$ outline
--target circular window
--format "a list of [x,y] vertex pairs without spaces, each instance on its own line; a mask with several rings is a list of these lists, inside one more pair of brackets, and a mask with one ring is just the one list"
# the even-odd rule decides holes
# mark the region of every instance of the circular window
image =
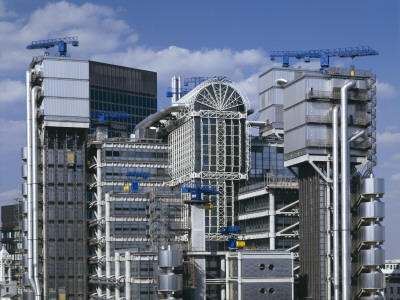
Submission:
[[266,294],[266,289],[264,288],[262,288],[259,290],[261,294]]
[[268,289],[269,294],[273,294],[275,292],[274,289],[275,288],[269,288],[269,291]]
[[266,269],[266,268],[265,264],[260,264],[259,267],[260,271],[261,269],[262,271]]
[[269,270],[274,270],[274,268],[275,268],[273,264],[269,264],[268,267]]

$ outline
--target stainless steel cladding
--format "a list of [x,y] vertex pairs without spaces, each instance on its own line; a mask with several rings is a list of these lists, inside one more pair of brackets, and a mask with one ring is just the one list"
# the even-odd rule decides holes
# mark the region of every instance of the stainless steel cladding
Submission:
[[23,179],[27,179],[28,173],[28,166],[26,165],[22,165],[21,168],[21,176]]
[[378,271],[374,272],[368,273],[363,273],[359,275],[358,281],[358,285],[361,290],[361,287],[364,291],[368,290],[372,290],[373,291],[377,289],[382,289],[380,288],[384,287],[385,281],[385,277],[383,273],[381,272],[376,272]]
[[371,202],[364,202],[359,205],[358,210],[358,217],[362,219],[383,219],[385,216],[385,204],[382,202],[378,200]]
[[162,274],[158,275],[158,291],[161,292],[170,292],[181,291],[183,288],[183,278],[181,274],[177,274],[169,273],[167,274]]
[[28,151],[27,147],[21,147],[21,157],[22,161],[26,162],[27,160],[28,155]]
[[[28,245],[28,237],[26,236],[25,235],[22,239],[22,243],[23,249],[27,249]],[[23,231],[27,231],[25,230],[23,229]]]
[[262,110],[262,109],[270,106],[271,105],[282,105],[283,107],[283,99],[282,92],[283,94],[283,89],[279,87],[273,87],[259,94],[259,109]]
[[247,259],[242,262],[242,278],[255,278],[260,277],[265,278],[269,278],[274,277],[272,278],[292,277],[292,261],[288,259],[274,259],[269,258],[267,259]]
[[363,195],[365,197],[382,197],[382,196],[385,192],[384,183],[384,179],[382,178],[368,178],[361,180],[359,187],[359,194]]
[[64,117],[61,119],[65,119],[65,117],[77,118],[88,118],[89,114],[89,103],[88,99],[66,99],[48,98],[44,98],[42,105],[43,110],[44,108],[44,113],[46,117],[53,116]]
[[275,299],[277,300],[288,299],[292,299],[291,283],[274,282],[254,283],[247,282],[242,284],[242,294],[240,299],[266,299],[271,300]]
[[[28,219],[26,218],[25,217],[22,221],[22,231],[27,232],[28,230]],[[28,249],[26,248],[24,247],[24,249]],[[27,243],[26,245],[28,245]]]
[[89,98],[89,83],[88,81],[68,79],[62,79],[44,78],[42,86],[43,93],[45,97],[51,97],[72,98]]
[[[283,121],[283,106],[281,105],[272,105],[267,108],[263,110],[260,110],[260,114],[258,119],[261,121],[266,121],[269,123],[275,123],[277,122],[282,123]],[[283,124],[281,125],[282,129],[283,129]]]
[[182,256],[182,252],[178,250],[173,250],[169,247],[168,249],[164,250],[160,250],[158,254],[158,266],[161,268],[169,268],[178,267],[182,266],[183,262]]
[[359,253],[359,265],[361,265],[365,267],[374,267],[381,266],[385,264],[385,252],[382,248],[378,247],[374,247],[374,248],[362,250]]
[[41,66],[41,70],[43,73],[44,77],[59,78],[65,78],[89,80],[89,63],[87,60],[83,60],[56,58],[50,57],[52,58],[46,58],[43,62]]
[[[26,200],[24,200],[23,202],[22,200],[22,204],[21,211],[24,216],[25,215],[28,213],[28,204]],[[22,186],[22,194],[26,193],[27,188],[27,184],[25,183],[23,183]],[[25,192],[24,190],[25,188]]]
[[357,234],[358,235],[357,240],[358,243],[366,244],[370,244],[383,243],[385,240],[385,230],[384,226],[380,225],[379,223],[375,223],[375,224],[367,226],[361,226]]
[[290,81],[294,80],[295,74],[294,70],[288,69],[277,69],[273,68],[268,71],[267,72],[260,75],[258,83],[259,89],[259,93],[260,93],[274,86],[279,86],[276,82],[277,79],[285,79],[289,81]]

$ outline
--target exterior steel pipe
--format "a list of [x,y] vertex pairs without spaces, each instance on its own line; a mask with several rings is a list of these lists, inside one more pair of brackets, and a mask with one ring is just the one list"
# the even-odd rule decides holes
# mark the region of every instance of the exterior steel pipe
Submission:
[[275,197],[274,193],[270,193],[269,196],[269,212],[270,234],[270,242],[269,240],[270,246],[270,250],[275,250],[276,231],[275,226],[275,217],[276,213],[275,208]]
[[[97,219],[100,220],[102,219],[102,152],[101,148],[98,148],[97,151],[97,188],[96,193],[97,199],[96,197],[97,203]],[[99,225],[96,232],[96,237],[99,241],[102,235],[101,227]],[[99,260],[102,255],[102,246],[99,244],[97,247],[97,256]],[[98,264],[97,269],[97,276],[101,277],[103,275],[102,270],[102,268],[100,264]],[[97,292],[98,296],[102,296],[102,292],[101,285],[97,285]]]
[[35,286],[36,290],[35,297],[37,300],[41,300],[41,291],[39,279],[39,229],[38,218],[39,214],[38,195],[38,133],[36,113],[37,113],[37,103],[38,95],[42,87],[36,86],[32,88],[31,95],[31,110],[32,124],[31,128],[32,132],[31,134],[32,144],[32,204],[33,218],[32,222],[33,230],[33,238],[32,242],[33,248],[33,266]]
[[[107,280],[109,280],[111,276],[111,253],[110,228],[111,224],[110,223],[110,196],[107,192],[105,195],[105,212],[106,232],[106,276]],[[110,286],[106,286],[106,295],[109,299],[111,297],[111,293]]]
[[349,186],[350,180],[350,168],[349,164],[350,160],[348,137],[348,101],[347,92],[355,86],[355,81],[350,81],[341,88],[341,173],[342,177],[341,192],[341,199],[342,203],[341,212],[341,222],[342,230],[341,228],[342,238],[342,300],[350,300],[351,282],[351,266],[350,231],[350,190]]
[[125,299],[127,300],[131,300],[131,268],[130,253],[131,252],[127,251],[125,253]]
[[27,230],[28,234],[28,246],[27,244],[28,253],[27,257],[28,261],[28,275],[29,281],[31,285],[32,290],[36,293],[36,287],[33,274],[33,248],[32,244],[33,238],[33,213],[32,209],[33,205],[32,200],[32,129],[32,125],[31,92],[31,76],[34,70],[26,70],[26,79],[27,115],[27,152],[28,150],[27,159],[28,174],[27,179],[27,195],[28,211],[27,216],[28,222],[28,226]]
[[[115,260],[114,258],[115,266],[115,276],[117,280],[120,278],[120,254],[119,252],[115,252]],[[118,284],[115,287],[115,299],[119,300],[120,298],[120,288]]]
[[333,120],[332,124],[333,130],[333,147],[332,151],[333,157],[333,213],[333,230],[332,228],[333,236],[333,280],[334,296],[334,300],[339,300],[339,284],[340,286],[339,275],[340,254],[339,251],[339,209],[338,186],[338,147],[338,107],[334,105],[333,110]]

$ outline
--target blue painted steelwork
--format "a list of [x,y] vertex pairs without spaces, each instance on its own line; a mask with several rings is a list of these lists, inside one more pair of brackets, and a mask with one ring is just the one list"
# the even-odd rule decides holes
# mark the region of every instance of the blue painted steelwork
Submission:
[[98,118],[99,123],[103,123],[105,122],[105,118],[132,118],[132,115],[130,115],[126,113],[121,111],[121,112],[104,111],[100,111],[92,110],[89,117],[91,119]]
[[131,172],[127,172],[126,176],[127,176],[131,183],[131,187],[130,192],[133,193],[138,193],[139,189],[139,184],[140,180],[149,178],[149,172],[139,172],[133,171]]
[[166,97],[173,97],[174,94],[179,94],[181,98],[192,90],[189,88],[180,88],[175,89],[171,87],[169,87],[166,94]]
[[241,231],[241,228],[238,226],[228,226],[226,227],[222,227],[220,228],[220,232],[223,236],[224,235],[228,236],[228,244],[229,250],[234,251],[238,249],[237,243],[238,239],[238,235]]
[[189,182],[185,182],[182,184],[181,191],[183,193],[191,193],[191,200],[197,201],[201,201],[202,199],[201,195],[203,194],[212,195],[216,195],[221,193],[213,186],[209,185],[203,185],[199,183]]
[[289,67],[289,58],[294,57],[298,59],[305,59],[305,62],[310,62],[310,58],[320,58],[321,68],[329,68],[329,57],[348,57],[353,58],[359,56],[365,56],[378,55],[379,53],[375,50],[368,46],[363,46],[359,47],[336,48],[332,49],[310,50],[279,51],[270,51],[270,59],[274,61],[276,57],[283,57],[283,67]]
[[223,76],[216,76],[214,77],[195,77],[185,78],[184,81],[184,86],[188,86],[190,84],[188,83],[193,83],[195,87],[201,83],[212,78],[214,78],[219,81],[224,79],[227,77]]
[[58,50],[60,58],[61,57],[66,57],[67,55],[67,44],[70,44],[75,47],[79,46],[79,42],[77,37],[66,37],[64,38],[60,38],[43,40],[33,41],[27,47],[26,45],[26,49],[30,50],[37,49],[48,49],[53,47],[58,46]]

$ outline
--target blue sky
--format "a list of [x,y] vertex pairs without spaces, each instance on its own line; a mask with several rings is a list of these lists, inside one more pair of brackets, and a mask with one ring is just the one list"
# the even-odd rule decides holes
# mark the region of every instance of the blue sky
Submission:
[[[355,46],[370,46],[380,52],[379,56],[355,58],[353,62],[357,68],[373,70],[377,75],[378,104],[377,108],[378,154],[379,161],[375,174],[386,179],[386,217],[385,221],[387,258],[400,258],[400,241],[397,229],[400,217],[400,83],[400,8],[398,0],[374,1],[369,0],[335,1],[306,0],[302,1],[254,1],[223,0],[183,1],[179,0],[127,1],[96,0],[91,2],[75,1],[57,1],[0,0],[0,99],[0,140],[7,141],[0,146],[0,205],[12,203],[20,184],[20,147],[25,144],[25,71],[33,55],[40,55],[42,51],[28,51],[24,47],[33,40],[69,36],[79,36],[80,47],[69,49],[73,57],[85,58],[155,71],[158,73],[159,108],[166,106],[170,101],[164,97],[172,75],[181,75],[185,77],[225,75],[239,84],[248,96],[253,106],[257,109],[257,75],[274,65],[269,60],[268,55],[270,50],[283,50],[337,48]],[[351,59],[331,59],[331,65],[349,67],[352,63]],[[317,62],[307,66],[319,67]]]

